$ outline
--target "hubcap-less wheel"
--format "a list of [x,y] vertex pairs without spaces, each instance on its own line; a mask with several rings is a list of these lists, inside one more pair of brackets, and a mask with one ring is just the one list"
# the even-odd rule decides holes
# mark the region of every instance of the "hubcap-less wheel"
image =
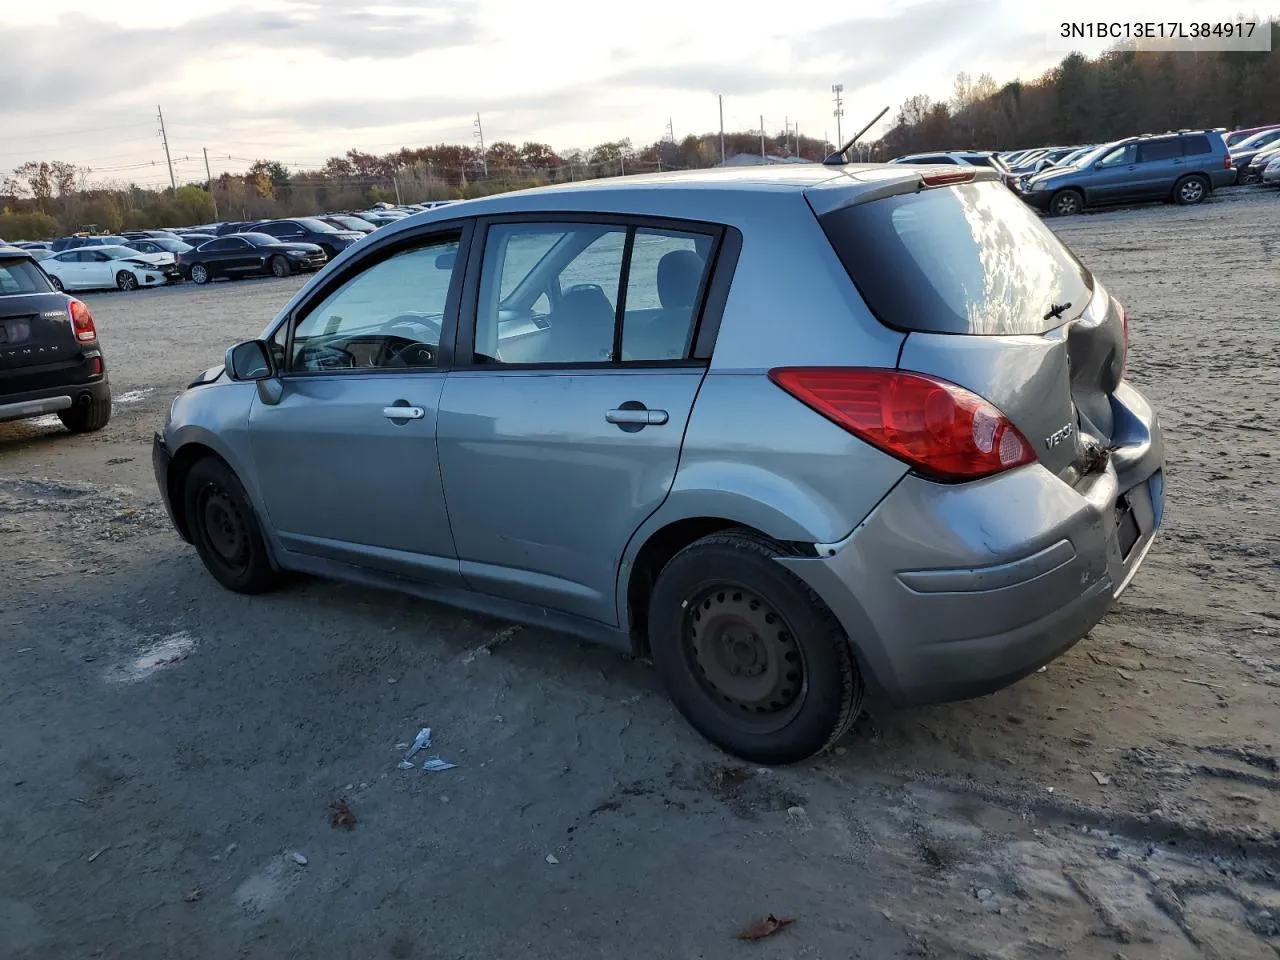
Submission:
[[231,572],[240,573],[245,569],[249,560],[250,540],[245,520],[227,493],[215,485],[209,484],[199,494],[200,519],[207,542],[219,559]]
[[209,278],[207,270],[203,265],[198,264],[192,267],[191,274],[192,279],[195,283],[200,284],[206,283]]
[[1073,193],[1064,193],[1055,198],[1054,203],[1054,208],[1056,213],[1061,216],[1068,216],[1076,214],[1079,209],[1079,201],[1077,196]]
[[805,664],[792,632],[774,608],[751,591],[733,584],[721,584],[701,590],[687,600],[683,646],[700,684],[735,722],[763,731],[780,729],[791,721],[800,703],[805,684]]
[[1197,203],[1204,198],[1204,186],[1199,180],[1193,179],[1189,179],[1180,186],[1179,192],[1179,196],[1183,203],[1192,204]]

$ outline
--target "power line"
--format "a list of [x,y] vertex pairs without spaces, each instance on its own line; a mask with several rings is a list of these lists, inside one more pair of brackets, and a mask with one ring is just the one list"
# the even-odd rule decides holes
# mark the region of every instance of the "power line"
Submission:
[[145,122],[94,128],[12,136],[6,133],[5,138],[6,142],[21,140],[52,138],[67,136],[76,136],[88,133],[103,132],[112,130],[125,129],[150,125],[150,120]]

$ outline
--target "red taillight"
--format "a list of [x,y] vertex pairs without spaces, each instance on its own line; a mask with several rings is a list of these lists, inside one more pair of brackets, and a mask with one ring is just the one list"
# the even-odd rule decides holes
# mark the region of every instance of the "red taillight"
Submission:
[[921,177],[921,181],[924,186],[942,186],[972,181],[975,177],[976,171],[970,169],[963,170],[948,171],[944,173],[926,174]]
[[988,401],[958,385],[921,374],[888,369],[854,368],[780,368],[769,371],[769,378],[786,392],[848,431],[936,480],[957,481],[978,479],[1033,462],[1036,458],[1030,444],[1008,418]]
[[69,308],[73,327],[78,341],[87,342],[96,340],[96,329],[92,313],[86,304],[76,299],[70,299]]
[[1232,169],[1234,165],[1233,160],[1229,153],[1224,156],[1224,163],[1223,165],[1224,169]]
[[104,368],[102,358],[99,356],[95,356],[92,360],[92,376],[99,376],[103,374]]

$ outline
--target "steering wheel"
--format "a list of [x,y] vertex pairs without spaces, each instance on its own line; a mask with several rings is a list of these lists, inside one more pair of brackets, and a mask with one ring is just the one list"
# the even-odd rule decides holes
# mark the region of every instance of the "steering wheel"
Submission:
[[435,348],[430,344],[413,340],[398,345],[391,341],[387,342],[383,349],[383,362],[378,366],[389,367],[414,367],[435,366],[436,356]]

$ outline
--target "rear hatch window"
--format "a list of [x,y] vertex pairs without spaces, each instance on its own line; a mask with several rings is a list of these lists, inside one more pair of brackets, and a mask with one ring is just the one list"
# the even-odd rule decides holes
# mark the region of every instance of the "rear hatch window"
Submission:
[[51,287],[42,270],[26,257],[16,258],[0,258],[0,295],[50,293]]
[[1077,316],[1090,300],[1093,281],[1089,272],[1025,204],[999,182],[986,181],[918,191],[848,206],[820,217],[821,225],[861,296],[883,324],[904,331],[977,335],[1039,335]]

